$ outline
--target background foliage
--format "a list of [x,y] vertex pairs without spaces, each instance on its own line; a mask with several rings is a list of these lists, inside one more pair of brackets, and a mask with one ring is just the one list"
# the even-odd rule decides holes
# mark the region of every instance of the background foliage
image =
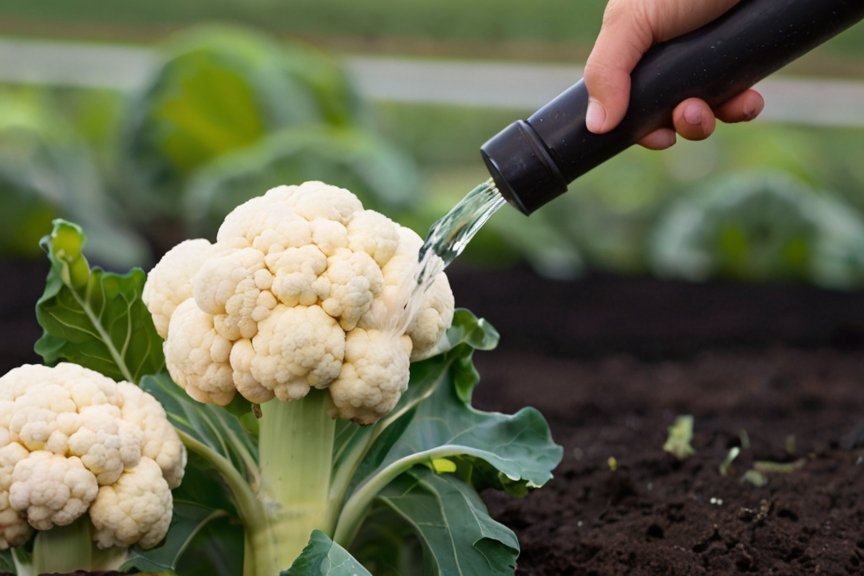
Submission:
[[[84,223],[97,245],[101,227],[114,250],[100,258],[107,264],[146,263],[182,236],[213,233],[213,225],[228,207],[274,183],[318,178],[353,188],[371,205],[422,233],[486,175],[477,148],[505,125],[532,110],[508,110],[364,100],[347,77],[338,56],[355,53],[576,63],[586,56],[600,22],[604,1],[545,0],[541,3],[371,0],[360,4],[339,0],[255,1],[240,3],[228,0],[130,1],[113,7],[91,0],[77,2],[8,0],[0,9],[0,34],[144,43],[160,50],[160,69],[143,90],[132,94],[92,89],[10,86],[0,89],[6,115],[26,125],[32,139],[64,142],[63,167],[51,166],[5,132],[0,143],[0,182],[6,182],[0,202],[17,199],[16,210],[0,211],[28,233],[0,233],[0,257],[33,258],[35,242],[55,214]],[[864,173],[855,153],[864,137],[861,127],[836,128],[758,123],[743,127],[721,126],[709,142],[679,144],[665,155],[634,148],[575,182],[570,192],[527,220],[510,208],[499,211],[457,264],[507,265],[525,260],[544,274],[569,277],[595,269],[629,273],[655,273],[650,246],[667,211],[683,196],[704,194],[738,171],[775,170],[790,176],[794,193],[830,197],[856,219],[864,208]],[[813,76],[864,77],[864,26],[857,26],[791,66],[788,72]],[[88,190],[89,203],[79,202],[60,186],[39,191],[15,173],[23,156],[36,165],[40,183],[53,181]],[[739,279],[765,279],[765,275],[737,275]],[[219,27],[197,25],[215,20],[223,23]],[[94,223],[74,214],[75,205]],[[0,117],[0,132],[10,122]]]

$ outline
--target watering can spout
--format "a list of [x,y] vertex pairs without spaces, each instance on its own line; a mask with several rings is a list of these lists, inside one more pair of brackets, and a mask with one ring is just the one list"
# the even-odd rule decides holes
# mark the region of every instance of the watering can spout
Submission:
[[629,147],[654,130],[671,124],[672,111],[679,102],[691,97],[699,98],[716,107],[864,18],[864,0],[743,0],[720,18],[689,34],[655,46],[645,55],[631,75],[631,94],[627,115],[616,128],[606,134],[593,134],[584,125],[589,95],[583,81],[579,81],[527,118],[510,125],[481,146],[482,156],[499,192],[507,201],[525,214],[529,214],[565,192],[570,182]]

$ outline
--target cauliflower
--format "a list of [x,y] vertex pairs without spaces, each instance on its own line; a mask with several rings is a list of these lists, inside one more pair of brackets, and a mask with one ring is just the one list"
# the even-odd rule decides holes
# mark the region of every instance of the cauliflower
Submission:
[[95,531],[94,538],[100,548],[117,547],[125,548],[137,544],[145,549],[154,547],[163,539],[168,530],[172,515],[163,511],[172,509],[172,498],[169,484],[158,464],[149,458],[143,458],[137,465],[124,471],[121,477],[115,483],[101,487],[95,500],[91,507],[91,518]]
[[426,293],[413,293],[419,271],[418,252],[423,242],[417,234],[377,212],[366,210],[350,191],[318,182],[307,182],[297,186],[279,186],[238,206],[225,218],[213,244],[201,239],[185,241],[174,248],[149,272],[143,298],[164,341],[166,364],[173,379],[198,401],[226,405],[237,392],[252,402],[302,399],[313,389],[327,389],[331,396],[334,415],[368,425],[391,410],[407,386],[410,361],[429,357],[453,319],[454,299],[445,274],[437,272]]
[[139,545],[152,548],[165,536],[172,514],[171,490],[180,484],[186,460],[185,449],[158,401],[130,383],[118,383],[96,372],[71,363],[61,363],[56,366],[23,365],[0,377],[0,550],[21,545],[27,541],[33,529],[44,531],[71,524],[87,513],[95,530],[94,538],[99,547]]

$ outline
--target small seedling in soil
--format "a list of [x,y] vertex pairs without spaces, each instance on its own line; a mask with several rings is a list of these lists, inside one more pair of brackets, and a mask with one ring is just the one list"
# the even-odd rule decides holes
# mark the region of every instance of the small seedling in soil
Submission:
[[675,420],[672,426],[668,427],[668,437],[662,449],[671,454],[679,460],[684,460],[696,453],[692,445],[694,419],[692,415],[679,415]]

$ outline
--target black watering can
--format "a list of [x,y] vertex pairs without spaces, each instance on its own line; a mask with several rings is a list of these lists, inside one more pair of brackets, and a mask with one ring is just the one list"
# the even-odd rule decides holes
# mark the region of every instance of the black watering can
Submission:
[[624,120],[611,132],[600,135],[590,133],[584,125],[588,94],[583,82],[578,82],[526,119],[513,123],[483,145],[481,151],[498,191],[511,205],[528,214],[565,192],[570,182],[629,147],[657,128],[671,125],[672,111],[677,104],[689,97],[701,98],[713,107],[719,105],[864,18],[864,0],[743,0],[719,19],[689,34],[653,47],[643,58],[632,74],[630,104]]

